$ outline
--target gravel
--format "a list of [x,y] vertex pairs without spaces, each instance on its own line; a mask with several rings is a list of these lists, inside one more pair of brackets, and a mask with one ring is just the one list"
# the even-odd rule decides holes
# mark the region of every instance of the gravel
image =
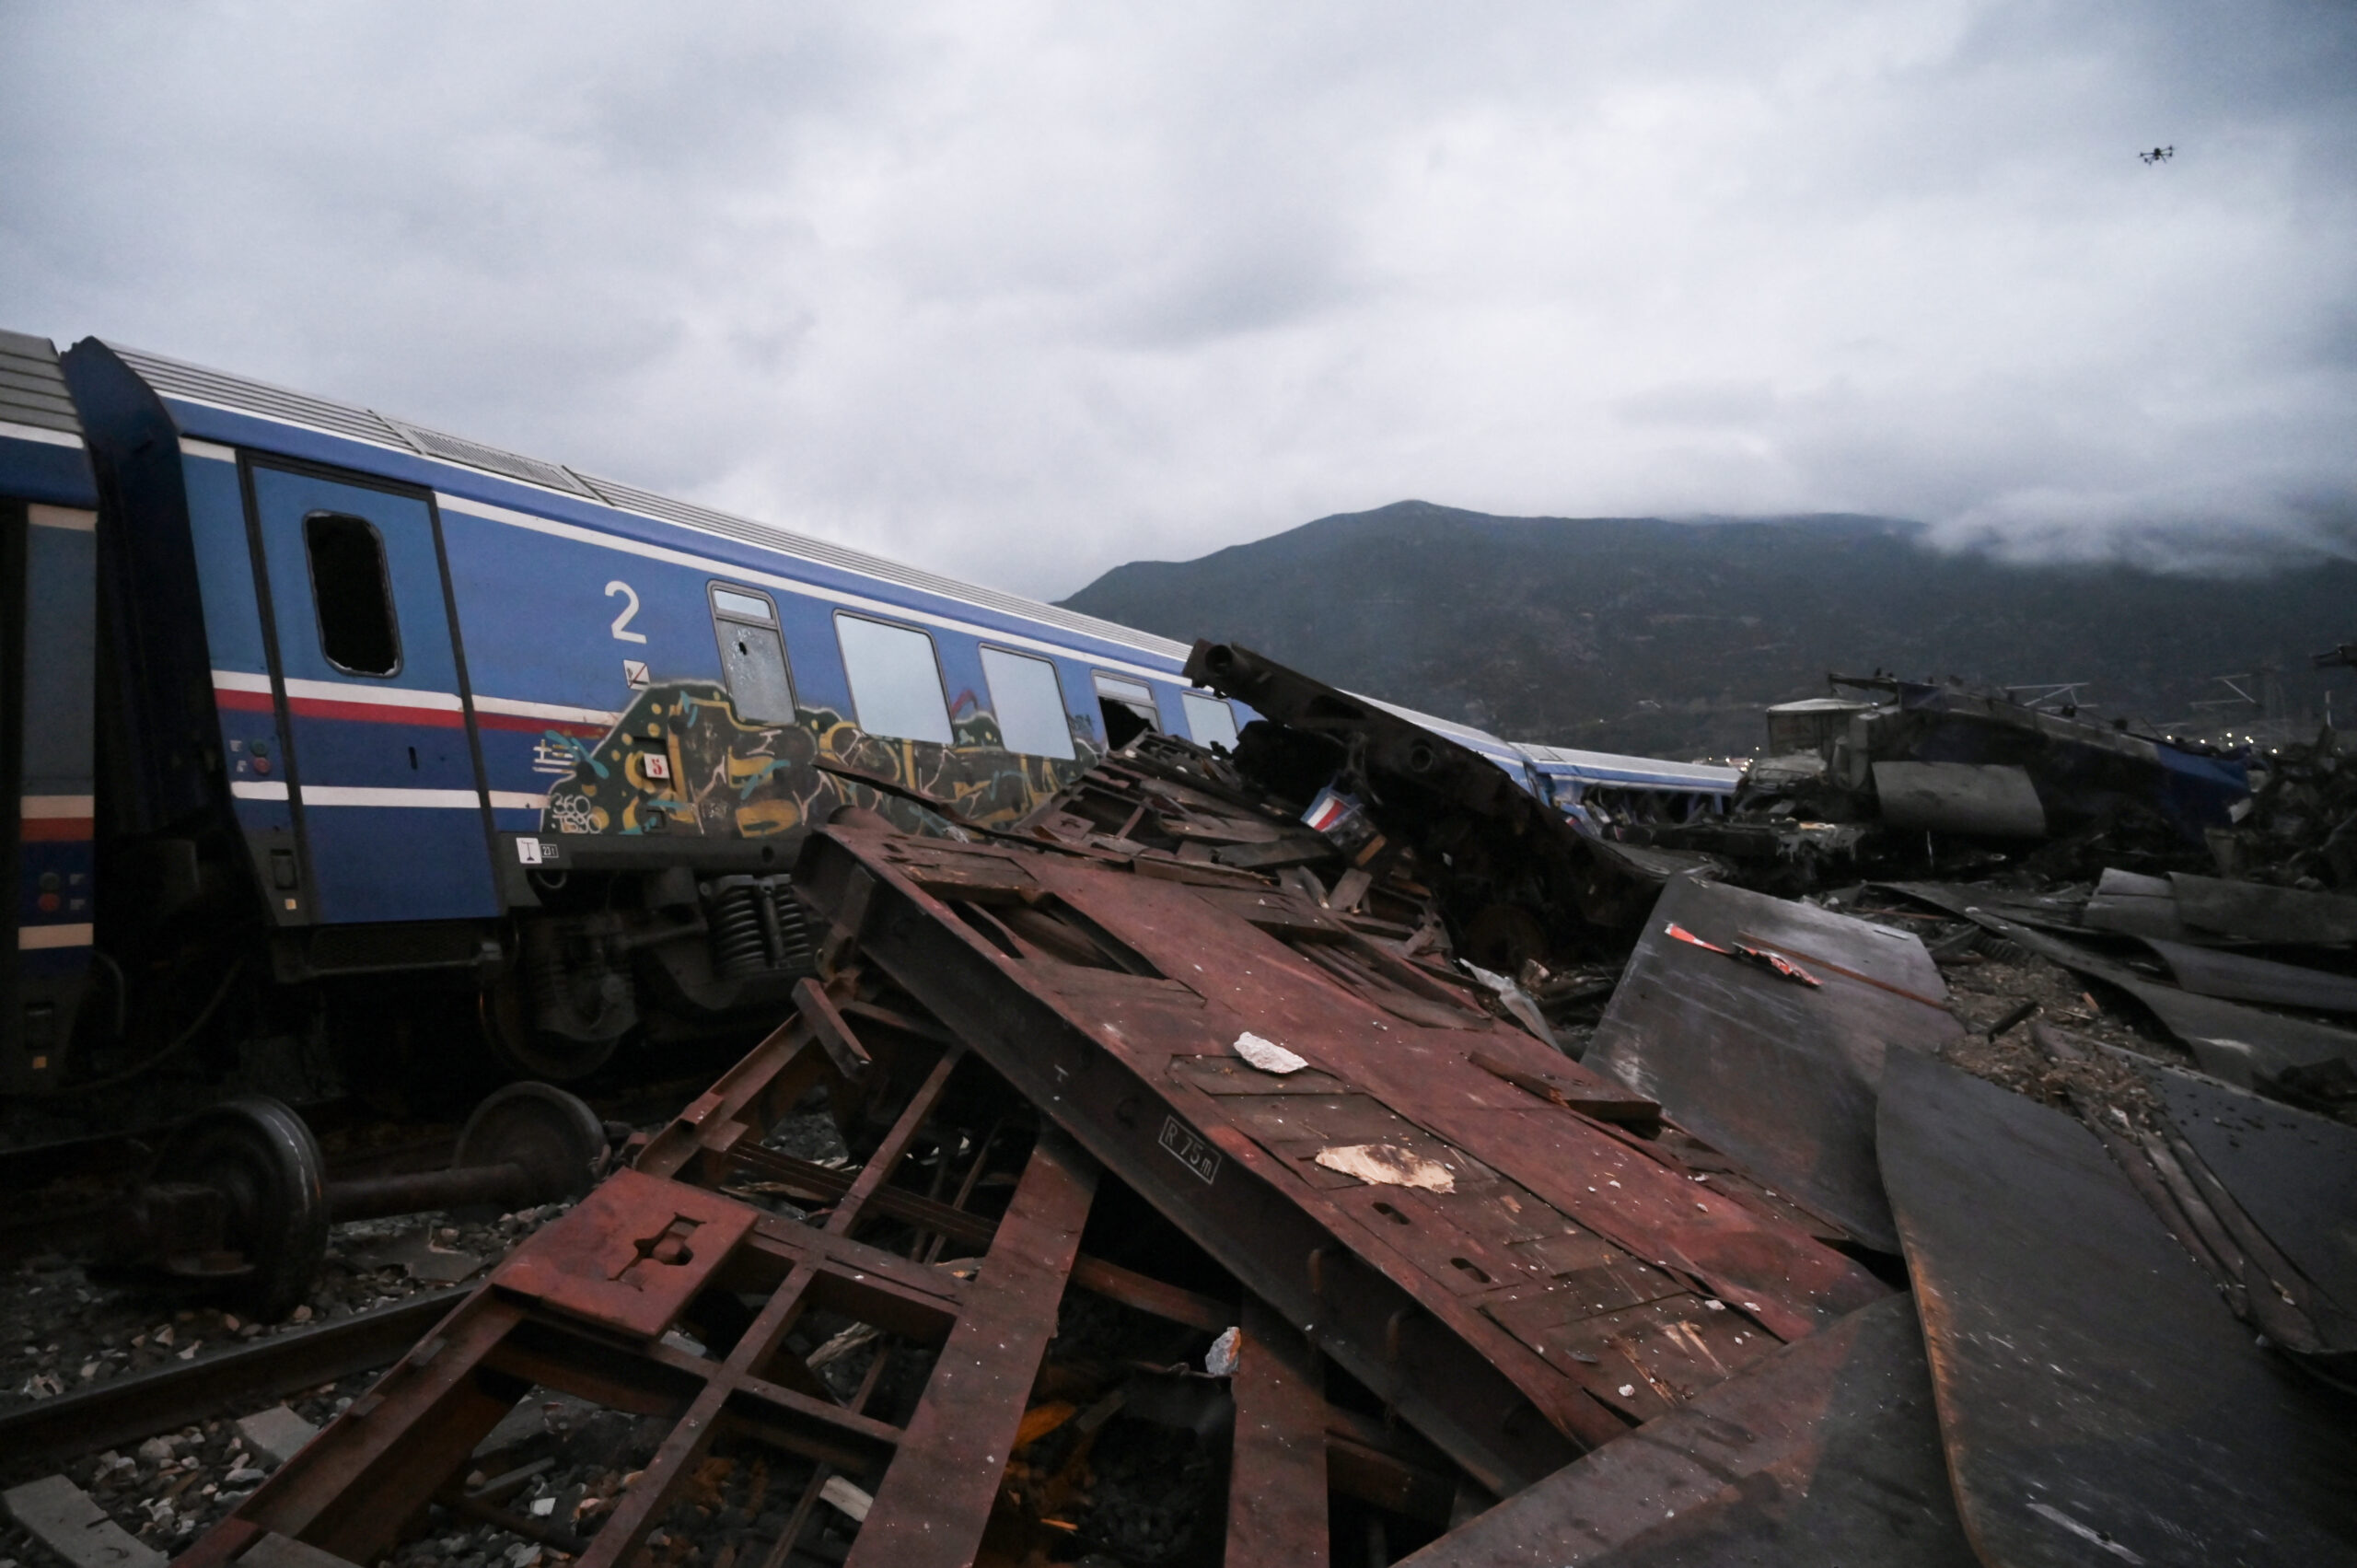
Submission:
[[[468,1263],[462,1278],[478,1278],[513,1246],[569,1206],[553,1204],[477,1222],[440,1214],[351,1223],[332,1229],[326,1263],[305,1301],[281,1323],[256,1323],[215,1306],[92,1281],[73,1260],[57,1256],[32,1257],[0,1280],[0,1412],[130,1373],[197,1359],[443,1287],[461,1259]],[[61,1468],[128,1531],[168,1553],[183,1547],[248,1494],[273,1465],[250,1449],[226,1417],[136,1445],[72,1459]],[[286,1402],[306,1420],[322,1425],[369,1385],[373,1373],[319,1387]],[[59,1455],[0,1455],[0,1489],[60,1471]],[[11,1522],[0,1520],[0,1558],[43,1565],[57,1560]]]

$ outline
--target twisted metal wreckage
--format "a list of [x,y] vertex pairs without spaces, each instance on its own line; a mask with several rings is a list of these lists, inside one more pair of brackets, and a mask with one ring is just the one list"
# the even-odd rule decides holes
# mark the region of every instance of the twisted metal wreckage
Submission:
[[[2092,1097],[2074,1118],[1945,1062],[1965,1033],[1925,944],[1896,925],[1714,882],[1703,856],[1588,837],[1455,742],[1238,648],[1199,644],[1187,674],[1266,715],[1229,758],[1153,735],[1108,758],[1016,827],[918,837],[854,809],[812,837],[793,877],[822,939],[790,1018],[450,1309],[379,1381],[178,1560],[187,1564],[375,1563],[457,1512],[596,1565],[679,1561],[710,1522],[714,1464],[756,1455],[794,1499],[780,1529],[727,1548],[737,1565],[1098,1562],[2324,1562],[2357,1558],[2357,1443],[2345,1392],[2357,1343],[2356,1131],[2285,1101],[2271,1073],[2351,1058],[2344,1038],[2260,1066],[2219,1047],[2210,1077],[2115,1056],[2152,1089],[2137,1116]],[[604,1511],[551,1522],[504,1510],[481,1458],[513,1410],[555,1394],[639,1417],[633,1478]],[[1130,1555],[1074,1528],[1093,1448],[1116,1418],[1155,1422],[1217,1461],[1195,1523]],[[865,1157],[837,1168],[773,1148],[772,1128],[821,1103]],[[1978,926],[2102,961],[2005,911],[1964,902]],[[1602,1005],[1592,1040],[1559,1029],[1565,998]],[[2039,1023],[2040,1044],[2059,1063],[2106,1051]],[[853,1387],[824,1375],[850,1345],[868,1357]]]

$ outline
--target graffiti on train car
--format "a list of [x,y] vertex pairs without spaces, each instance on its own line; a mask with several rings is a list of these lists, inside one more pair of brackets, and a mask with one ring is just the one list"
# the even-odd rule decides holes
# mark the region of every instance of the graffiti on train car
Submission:
[[679,680],[643,688],[616,724],[595,744],[551,729],[544,744],[575,759],[572,773],[550,790],[542,830],[561,834],[682,833],[715,837],[769,837],[824,822],[839,803],[865,806],[917,830],[939,830],[942,822],[913,803],[827,773],[814,765],[822,759],[897,784],[953,807],[963,820],[994,825],[1017,819],[1096,762],[1103,752],[1089,737],[1075,735],[1076,759],[1067,761],[1014,754],[1004,749],[995,720],[979,709],[954,722],[952,745],[872,736],[831,709],[797,707],[794,725],[749,722],[737,714],[726,688],[710,680]]

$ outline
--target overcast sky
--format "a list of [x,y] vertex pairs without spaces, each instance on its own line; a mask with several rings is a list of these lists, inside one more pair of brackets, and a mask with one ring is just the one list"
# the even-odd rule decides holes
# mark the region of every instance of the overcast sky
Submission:
[[1326,515],[1414,497],[1495,512],[1577,516],[1852,510],[1926,518],[1946,538],[2017,550],[2232,562],[2357,544],[2357,8],[2340,0],[1545,4],[838,5],[116,5],[0,0],[0,323],[69,341],[90,333],[296,386],[1013,588],[1056,597],[1124,559],[1189,557]]

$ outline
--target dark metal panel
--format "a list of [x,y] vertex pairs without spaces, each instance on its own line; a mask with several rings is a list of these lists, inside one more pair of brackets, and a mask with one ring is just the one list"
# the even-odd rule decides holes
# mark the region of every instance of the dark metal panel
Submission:
[[1961,1516],[1981,1559],[1998,1568],[2046,1563],[2236,1564],[2357,1562],[2357,1443],[2335,1398],[2276,1363],[2232,1317],[2214,1286],[2162,1225],[2094,1137],[2070,1117],[1929,1059],[1901,1054],[1887,1068],[1878,1121],[1880,1160],[1917,1291],[1946,1452]]
[[2147,936],[2146,943],[2167,963],[2180,987],[2201,995],[2323,1011],[2357,1013],[2357,979],[2299,966]]
[[1991,912],[1973,898],[1974,889],[1916,884],[1893,884],[1898,890],[1979,923],[2073,971],[2120,988],[2141,1002],[2193,1052],[2203,1070],[2239,1086],[2263,1086],[2288,1070],[2340,1059],[2357,1065],[2357,1033],[2274,1014],[2162,983],[2112,960]]
[[2174,889],[2167,879],[2107,868],[2082,910],[2079,921],[2087,929],[2177,941],[2220,940],[2193,931],[2178,918]]
[[[1933,1051],[1963,1031],[1945,1007],[1945,990],[1934,964],[1913,935],[1801,904],[1726,886],[1674,880],[1657,904],[1584,1061],[1660,1102],[1666,1113],[1782,1191],[1789,1191],[1868,1245],[1887,1252],[1898,1248],[1873,1157],[1874,1097],[1887,1048]],[[1780,953],[1823,982],[1814,988],[1667,935],[1672,924],[1724,949],[1741,942]]]
[[1402,1568],[1529,1568],[1536,1564],[1907,1564],[1913,1568],[1975,1568],[1977,1562],[1957,1519],[1935,1420],[1931,1378],[1911,1301],[1903,1295],[1876,1302],[1641,1428],[1631,1438],[1588,1456],[1403,1561]]
[[2253,1096],[2199,1075],[2148,1064],[2147,1069],[2177,1129],[2272,1243],[2343,1308],[2357,1311],[2357,1129]]
[[2173,873],[2170,877],[2183,922],[2202,931],[2255,941],[2299,944],[2342,944],[2357,942],[2357,898]]

